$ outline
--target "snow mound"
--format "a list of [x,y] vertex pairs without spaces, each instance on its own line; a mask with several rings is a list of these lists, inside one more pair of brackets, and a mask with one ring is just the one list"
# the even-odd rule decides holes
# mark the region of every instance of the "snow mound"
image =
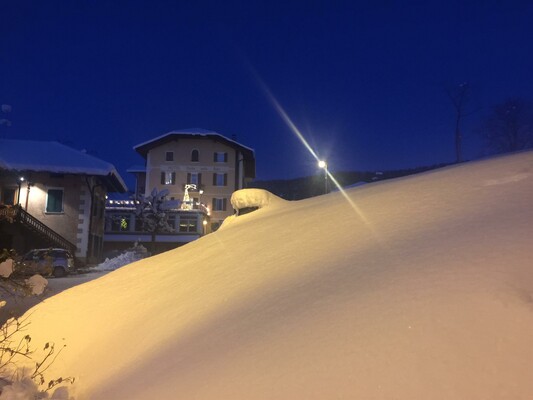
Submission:
[[[533,151],[523,153],[455,166],[415,176],[365,186],[297,202],[283,202],[248,215],[232,227],[207,236],[174,250],[133,263],[101,278],[59,293],[27,312],[31,322],[25,335],[68,345],[46,374],[76,377],[75,392],[79,399],[231,399],[262,400],[271,399],[312,400],[335,399],[533,399],[533,382],[531,378],[533,323],[533,246]],[[257,196],[237,195],[237,207],[269,204],[272,198],[264,193]]]
[[13,272],[14,268],[14,262],[12,259],[8,259],[0,263],[0,277],[6,278],[10,277]]
[[263,208],[269,206],[270,204],[274,204],[283,202],[284,200],[267,191],[263,189],[242,189],[234,192],[231,197],[231,201],[232,207],[236,210],[240,210],[250,208]]
[[44,291],[46,288],[48,284],[48,280],[43,277],[42,276],[37,274],[25,280],[26,283],[31,290],[32,295],[41,295]]
[[107,258],[101,263],[94,267],[94,270],[99,271],[113,271],[124,266],[147,257],[147,250],[144,246],[140,245],[136,245],[131,249],[129,249],[115,257],[111,258]]

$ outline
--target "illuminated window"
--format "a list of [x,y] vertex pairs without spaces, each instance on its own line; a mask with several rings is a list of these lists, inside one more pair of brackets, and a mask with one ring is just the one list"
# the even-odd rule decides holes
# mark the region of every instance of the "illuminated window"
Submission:
[[45,211],[48,213],[63,213],[63,189],[48,189],[47,196],[46,207]]
[[199,151],[195,149],[196,150],[192,150],[191,155],[191,161],[194,162],[199,162]]
[[165,160],[168,161],[173,161],[174,159],[174,152],[170,151],[167,151],[166,153]]
[[227,199],[225,198],[213,198],[212,207],[213,211],[226,211],[227,203]]
[[213,185],[216,186],[226,186],[227,184],[227,174],[223,173],[214,173],[213,176]]
[[179,227],[179,232],[197,232],[197,218],[194,216],[180,216]]
[[164,185],[174,185],[175,183],[175,172],[161,172],[161,184]]
[[220,163],[224,163],[227,162],[227,158],[228,154],[225,152],[215,152],[214,155],[214,162]]
[[129,215],[124,215],[116,214],[112,216],[111,229],[111,231],[116,232],[124,232],[129,231]]

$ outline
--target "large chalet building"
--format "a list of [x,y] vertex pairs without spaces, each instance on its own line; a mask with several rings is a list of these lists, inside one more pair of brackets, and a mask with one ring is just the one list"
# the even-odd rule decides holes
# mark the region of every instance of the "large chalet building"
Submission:
[[231,194],[236,190],[245,188],[250,181],[255,178],[255,155],[254,150],[216,132],[203,129],[186,129],[170,132],[134,146],[134,150],[145,159],[145,168],[135,168],[128,170],[136,176],[136,193],[149,194],[154,188],[158,191],[166,189],[169,191],[168,199],[183,200],[186,187],[192,203],[196,205],[205,206],[208,212],[210,224],[208,231],[216,230],[225,218],[234,213],[230,203]]

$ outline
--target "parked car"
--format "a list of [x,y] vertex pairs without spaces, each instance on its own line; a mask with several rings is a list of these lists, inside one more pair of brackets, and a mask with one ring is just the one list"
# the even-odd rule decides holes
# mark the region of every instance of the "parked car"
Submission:
[[63,277],[69,274],[74,269],[74,258],[69,251],[59,248],[50,248],[46,249],[34,249],[24,255],[17,268],[17,272],[24,274],[39,274],[45,276]]

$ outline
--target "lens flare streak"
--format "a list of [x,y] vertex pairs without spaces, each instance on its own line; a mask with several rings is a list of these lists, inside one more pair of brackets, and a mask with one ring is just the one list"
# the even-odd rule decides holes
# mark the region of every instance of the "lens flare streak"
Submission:
[[[290,129],[296,136],[315,159],[317,163],[321,161],[317,154],[309,144],[303,135],[271,92],[262,80],[256,75],[259,82],[267,97],[275,109]],[[326,168],[325,172],[330,180],[331,180],[361,220],[370,228],[369,222],[360,209],[346,193],[331,173]]]

